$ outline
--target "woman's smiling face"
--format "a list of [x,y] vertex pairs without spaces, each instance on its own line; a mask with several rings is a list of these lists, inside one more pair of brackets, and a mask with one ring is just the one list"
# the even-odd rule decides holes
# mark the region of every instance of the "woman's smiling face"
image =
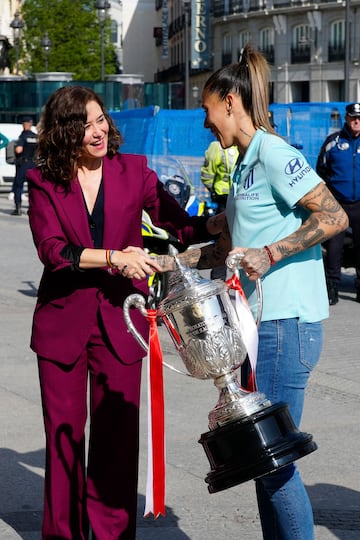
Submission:
[[206,117],[204,123],[204,127],[210,129],[213,134],[220,143],[223,148],[227,148],[237,143],[235,137],[236,137],[237,129],[234,115],[230,114],[236,99],[231,93],[225,99],[221,99],[217,93],[209,93],[205,91],[203,95],[202,105],[205,111]]
[[87,116],[87,121],[84,127],[85,129],[85,133],[83,143],[82,159],[98,159],[104,157],[107,152],[108,139],[109,125],[101,108],[96,101],[89,101],[86,106]]
[[223,140],[225,125],[224,119],[226,119],[226,105],[225,101],[221,101],[216,93],[210,93],[204,92],[202,105],[205,111],[206,117],[204,123],[204,127],[210,129],[213,134],[218,140],[223,145]]

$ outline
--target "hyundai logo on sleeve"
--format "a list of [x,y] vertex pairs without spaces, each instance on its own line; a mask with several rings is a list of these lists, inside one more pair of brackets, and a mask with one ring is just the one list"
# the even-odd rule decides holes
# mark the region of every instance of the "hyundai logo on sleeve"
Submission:
[[289,161],[285,167],[285,173],[290,176],[291,175],[292,177],[289,183],[290,187],[295,186],[307,173],[311,171],[311,167],[303,160],[300,158],[294,158]]
[[292,175],[299,171],[302,167],[304,163],[300,158],[295,158],[288,162],[288,163],[285,168],[285,173],[288,175]]

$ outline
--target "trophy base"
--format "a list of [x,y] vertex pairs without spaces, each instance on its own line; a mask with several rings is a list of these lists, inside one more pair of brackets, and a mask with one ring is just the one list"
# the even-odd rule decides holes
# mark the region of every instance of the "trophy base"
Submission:
[[203,446],[211,467],[210,471],[205,479],[211,494],[268,474],[316,450],[317,446],[311,434],[300,432],[296,427],[289,413],[287,404],[281,402],[265,408],[251,415],[246,419],[237,420],[201,435],[199,442]]

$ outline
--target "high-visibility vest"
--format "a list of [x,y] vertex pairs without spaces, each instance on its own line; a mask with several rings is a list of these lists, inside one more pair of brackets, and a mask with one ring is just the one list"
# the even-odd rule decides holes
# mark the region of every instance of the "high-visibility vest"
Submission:
[[209,146],[205,153],[205,157],[203,165],[201,168],[201,181],[211,193],[220,196],[229,194],[231,183],[231,173],[236,163],[239,153],[238,148],[235,146],[225,149],[223,149],[218,141],[213,141]]

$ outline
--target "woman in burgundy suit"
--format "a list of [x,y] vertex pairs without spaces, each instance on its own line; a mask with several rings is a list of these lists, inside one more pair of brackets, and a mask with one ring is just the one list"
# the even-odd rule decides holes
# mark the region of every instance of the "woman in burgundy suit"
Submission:
[[[145,157],[118,153],[121,137],[98,96],[88,88],[73,86],[60,88],[48,100],[41,120],[38,143],[38,167],[29,172],[29,219],[35,245],[44,267],[34,315],[31,347],[37,353],[46,437],[45,499],[42,539],[86,540],[90,524],[94,540],[135,539],[136,519],[138,451],[138,419],[142,350],[126,329],[122,312],[123,302],[130,293],[139,292],[147,296],[147,276],[160,269],[159,265],[143,251],[141,233],[142,210],[146,209],[155,224],[165,228],[186,244],[203,240],[220,231],[216,219],[190,218],[164,190],[154,171],[149,170]],[[88,459],[85,473],[85,425],[87,417],[87,387],[88,383],[90,425]],[[139,312],[134,314],[134,322],[146,338],[148,333],[147,323]]]

